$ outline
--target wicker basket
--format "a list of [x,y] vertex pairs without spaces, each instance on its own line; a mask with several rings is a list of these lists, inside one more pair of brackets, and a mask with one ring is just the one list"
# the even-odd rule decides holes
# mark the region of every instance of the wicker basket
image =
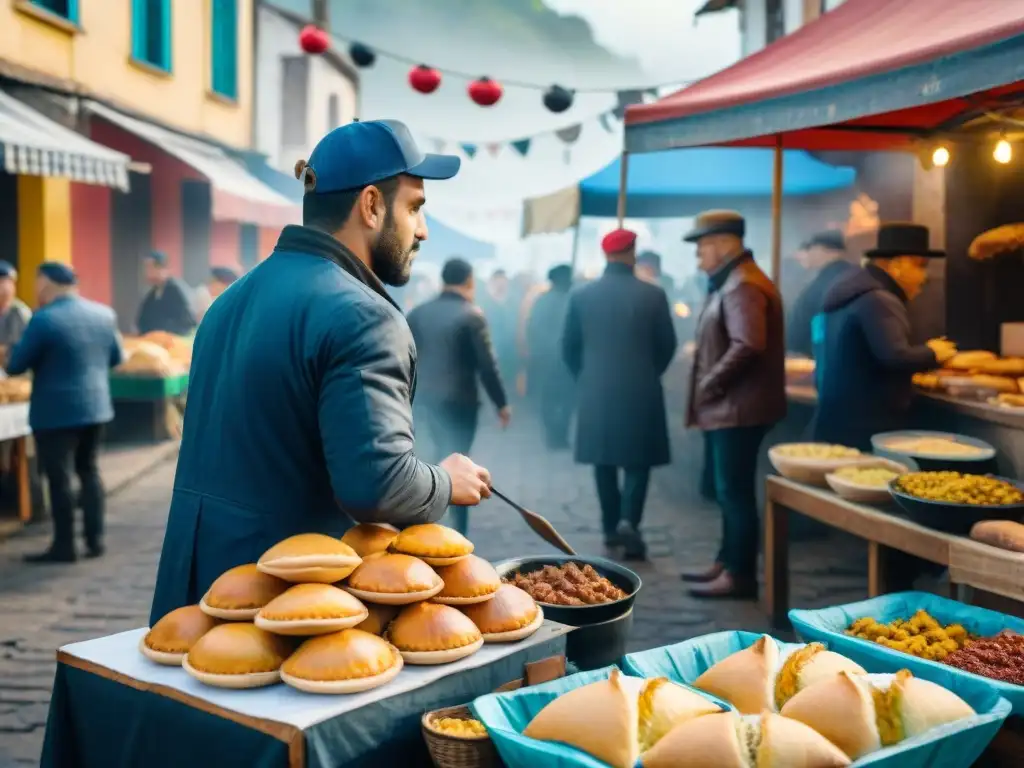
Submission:
[[424,714],[421,721],[422,730],[434,765],[438,768],[502,768],[503,764],[500,759],[492,741],[487,735],[476,737],[460,737],[440,732],[433,727],[433,723],[440,718],[474,719],[467,706],[458,706],[431,711]]

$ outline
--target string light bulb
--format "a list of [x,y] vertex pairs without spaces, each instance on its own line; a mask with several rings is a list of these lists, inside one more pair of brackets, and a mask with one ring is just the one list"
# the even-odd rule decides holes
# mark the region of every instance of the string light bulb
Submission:
[[1003,164],[1008,164],[1012,158],[1012,147],[1005,137],[1001,137],[995,146],[993,153],[993,157],[996,162]]
[[948,148],[944,146],[939,146],[932,152],[932,162],[935,167],[944,167],[950,162],[950,152]]

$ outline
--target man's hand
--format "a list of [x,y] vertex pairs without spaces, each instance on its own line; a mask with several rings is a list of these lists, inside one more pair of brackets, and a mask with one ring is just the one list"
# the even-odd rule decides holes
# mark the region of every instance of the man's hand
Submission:
[[477,465],[466,456],[459,454],[452,454],[440,463],[440,467],[448,473],[452,481],[451,504],[455,506],[477,506],[482,499],[491,497],[490,485],[491,479],[488,470]]
[[926,345],[932,350],[936,357],[938,363],[942,365],[957,354],[957,349],[955,344],[944,337],[929,340]]
[[500,426],[504,429],[509,426],[512,416],[512,411],[510,406],[506,405],[498,411],[498,418]]

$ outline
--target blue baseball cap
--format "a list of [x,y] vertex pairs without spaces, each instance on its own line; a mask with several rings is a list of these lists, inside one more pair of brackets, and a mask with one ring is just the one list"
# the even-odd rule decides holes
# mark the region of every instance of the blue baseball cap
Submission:
[[442,180],[454,177],[460,168],[460,158],[452,155],[426,154],[419,150],[406,124],[395,120],[378,120],[352,123],[334,129],[319,141],[301,172],[307,194],[323,194],[358,189],[400,174],[404,174],[424,179]]
[[4,260],[0,260],[0,278],[15,277],[18,275],[15,267],[11,262]]

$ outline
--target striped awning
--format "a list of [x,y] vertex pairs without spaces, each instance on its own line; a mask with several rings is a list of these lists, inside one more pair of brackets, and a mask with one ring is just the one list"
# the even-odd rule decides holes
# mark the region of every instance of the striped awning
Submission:
[[3,168],[8,174],[67,178],[77,182],[118,188],[127,191],[129,183],[128,165],[131,161],[129,156],[102,146],[50,119],[31,107],[0,90],[0,152]]

